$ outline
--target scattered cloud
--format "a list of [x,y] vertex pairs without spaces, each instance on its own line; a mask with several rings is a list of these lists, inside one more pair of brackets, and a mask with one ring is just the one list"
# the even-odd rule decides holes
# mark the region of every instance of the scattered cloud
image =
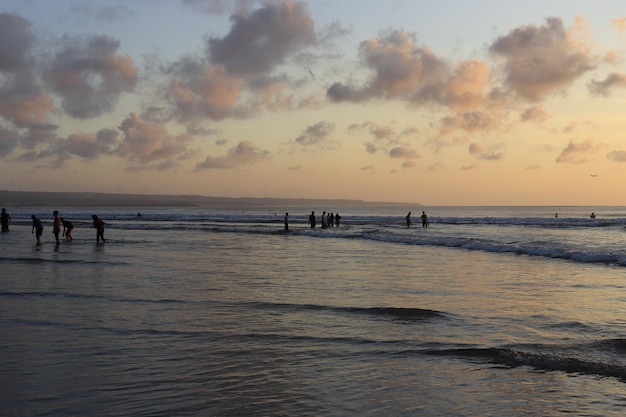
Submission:
[[74,3],[70,6],[69,17],[75,21],[80,23],[84,23],[87,21],[94,21],[98,22],[105,21],[113,22],[118,21],[133,15],[133,12],[128,7],[121,5],[111,6],[99,5],[91,3]]
[[492,55],[503,60],[502,67],[506,85],[515,93],[526,100],[537,101],[551,94],[565,90],[578,78],[595,68],[594,58],[587,43],[581,41],[576,37],[579,33],[585,31],[585,21],[578,18],[572,28],[566,30],[561,19],[552,17],[547,19],[544,25],[527,25],[512,30],[507,34],[496,39],[489,49]]
[[479,159],[483,160],[494,161],[500,160],[504,155],[500,152],[497,151],[501,149],[506,145],[500,143],[500,144],[489,145],[488,149],[484,149],[480,144],[474,143],[470,143],[468,149],[469,153],[475,156]]
[[45,73],[44,78],[53,91],[62,97],[62,106],[66,113],[74,117],[82,119],[95,117],[111,111],[122,93],[133,91],[138,79],[138,72],[130,56],[116,54],[120,46],[119,41],[104,35],[82,37],[73,37],[65,36],[61,41],[61,50],[56,53]]
[[608,96],[612,88],[617,87],[626,87],[626,74],[614,72],[611,72],[604,80],[598,81],[593,80],[587,85],[591,94],[595,95]]
[[389,151],[389,155],[391,158],[414,159],[419,157],[418,153],[413,149],[407,147],[402,146],[393,148]]
[[440,171],[444,171],[446,168],[443,162],[439,161],[437,161],[437,162],[427,167],[427,171],[434,172]]
[[207,156],[205,161],[196,165],[196,170],[211,169],[229,169],[236,168],[243,165],[252,165],[270,158],[270,152],[261,150],[249,141],[244,141],[239,143],[236,147],[230,149],[227,156],[223,157],[217,157]]
[[601,144],[596,144],[593,140],[588,140],[577,142],[570,140],[568,144],[561,152],[555,162],[564,163],[573,163],[577,164],[587,162],[587,156],[597,152],[605,146]]
[[520,120],[523,122],[529,122],[542,123],[546,121],[550,118],[550,114],[546,111],[544,107],[540,105],[533,105],[523,110],[520,116]]
[[607,154],[607,158],[615,162],[626,162],[626,151],[621,150],[619,151],[612,151]]
[[616,18],[612,20],[612,23],[615,29],[621,34],[623,34],[626,30],[626,17],[622,17],[624,18]]
[[187,152],[187,146],[191,140],[191,136],[186,133],[175,136],[168,133],[164,125],[145,121],[136,113],[131,113],[121,124],[119,128],[122,132],[122,139],[115,151],[116,154],[133,162],[144,163],[151,163],[169,161],[173,159],[182,157]]
[[208,51],[213,64],[223,66],[229,73],[243,75],[268,73],[284,61],[292,53],[297,51],[301,48],[315,44],[316,40],[313,21],[309,13],[307,4],[299,1],[287,1],[283,2],[266,3],[265,6],[251,12],[243,11],[235,13],[231,17],[232,26],[230,32],[223,38],[212,37],[208,39]]
[[304,132],[297,137],[294,141],[295,144],[305,147],[313,147],[321,149],[334,149],[338,142],[332,141],[329,137],[336,129],[335,124],[324,121],[322,121],[307,127]]

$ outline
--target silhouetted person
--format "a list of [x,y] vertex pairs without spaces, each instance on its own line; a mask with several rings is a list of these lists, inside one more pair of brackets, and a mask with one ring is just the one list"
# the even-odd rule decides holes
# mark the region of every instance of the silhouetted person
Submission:
[[309,217],[310,228],[312,228],[312,229],[316,227],[316,223],[315,214],[313,210],[311,214]]
[[284,230],[289,230],[288,219],[288,212],[285,213],[284,222]]
[[335,213],[335,224],[337,228],[340,226],[340,221],[341,217],[338,212],[336,215]]
[[106,241],[103,235],[104,233],[104,223],[96,214],[92,215],[93,223],[93,227],[96,228],[97,232],[97,242],[98,244],[101,238],[103,242],[107,242]]
[[321,217],[322,227],[323,229],[327,227],[327,218],[326,213],[324,210],[323,213]]
[[56,209],[53,213],[54,218],[53,229],[53,233],[55,237],[56,243],[58,246],[60,242],[59,239],[59,235],[61,231],[61,226],[60,219],[58,215],[58,211]]
[[41,245],[41,238],[43,231],[43,226],[41,220],[34,215],[31,216],[32,220],[32,229],[31,234],[35,232],[36,230],[36,233],[37,245]]
[[72,232],[74,228],[73,224],[69,221],[63,219],[65,218],[61,217],[60,216],[60,220],[63,225],[63,231],[62,236],[65,236],[67,242],[68,241],[73,241]]
[[406,220],[407,227],[410,227],[412,223],[411,220],[411,212],[409,212],[405,218]]
[[11,216],[7,213],[5,208],[2,208],[1,211],[0,217],[1,227],[1,231],[4,232],[9,232],[9,225],[11,218]]
[[595,213],[592,212],[590,217],[591,219],[595,219],[596,217]]
[[558,218],[558,213],[555,213],[555,218]]
[[334,222],[335,218],[333,213],[330,213],[329,217],[328,218],[328,227],[332,227],[331,228],[334,226]]
[[428,227],[429,225],[429,221],[427,216],[423,210],[421,217],[422,223],[423,228],[424,227]]

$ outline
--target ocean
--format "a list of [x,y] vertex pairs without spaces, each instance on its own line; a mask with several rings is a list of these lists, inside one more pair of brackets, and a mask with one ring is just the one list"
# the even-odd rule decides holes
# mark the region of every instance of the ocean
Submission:
[[[52,233],[52,209],[7,208],[12,220],[9,232],[0,234],[0,416],[621,416],[626,415],[626,207],[300,207],[251,209],[169,208],[128,208],[53,208],[75,224],[74,240],[55,245]],[[319,215],[324,210],[341,213],[340,228],[321,229]],[[97,244],[90,216],[96,213],[106,222],[105,243]],[[38,246],[31,231],[31,213],[44,222],[43,244]],[[307,219],[312,209],[317,213],[318,227],[310,230]],[[422,209],[429,215],[430,227],[423,228],[419,219]],[[288,210],[290,231],[283,231],[284,212]],[[414,225],[407,229],[404,216],[412,212]]]

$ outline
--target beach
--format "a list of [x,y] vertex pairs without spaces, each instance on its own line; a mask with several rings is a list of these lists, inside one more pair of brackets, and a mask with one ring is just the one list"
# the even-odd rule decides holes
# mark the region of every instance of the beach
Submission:
[[[626,207],[289,207],[290,231],[283,230],[284,207],[245,208],[145,207],[138,211],[127,207],[54,207],[75,224],[74,241],[54,245],[51,210],[43,208],[11,208],[11,232],[0,235],[0,256],[3,274],[0,283],[0,355],[0,415],[58,416],[79,415],[124,416],[416,416],[496,416],[623,415],[626,409],[625,269],[626,265]],[[312,210],[341,212],[340,228],[310,229],[307,218]],[[105,221],[107,242],[98,244],[89,220],[96,213]],[[44,221],[43,244],[36,246],[29,215],[36,214]],[[417,221],[423,209],[431,218],[427,229]],[[408,229],[403,218],[412,209],[415,224]]]

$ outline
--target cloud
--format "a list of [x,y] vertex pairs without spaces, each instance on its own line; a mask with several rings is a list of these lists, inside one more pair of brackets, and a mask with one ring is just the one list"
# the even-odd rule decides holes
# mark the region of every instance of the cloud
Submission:
[[469,153],[475,156],[479,159],[483,160],[494,161],[502,159],[503,153],[497,151],[506,145],[503,144],[496,144],[489,146],[489,149],[485,150],[482,146],[476,143],[470,143],[468,149]]
[[122,5],[112,6],[97,6],[91,3],[87,4],[88,3],[77,4],[73,3],[70,8],[70,14],[76,22],[84,24],[87,21],[91,21],[100,22],[104,21],[113,22],[117,21],[134,14],[128,7]]
[[413,149],[411,148],[401,146],[392,149],[389,151],[389,155],[392,159],[393,158],[414,159],[419,157],[418,153]]
[[187,144],[191,141],[191,135],[185,134],[174,136],[168,133],[166,129],[162,124],[147,122],[141,119],[139,115],[135,113],[131,113],[121,124],[119,128],[123,134],[122,140],[119,145],[115,150],[116,154],[131,161],[145,164],[169,160],[175,158],[182,158],[186,153]]
[[542,123],[550,118],[550,114],[546,111],[544,107],[540,105],[534,105],[527,108],[521,113],[520,118],[521,122],[531,122]]
[[34,38],[30,31],[31,23],[19,15],[12,13],[4,12],[0,14],[0,72],[9,71],[13,72],[22,68],[28,63],[28,52],[33,44]]
[[97,158],[102,155],[111,153],[118,144],[117,140],[119,133],[112,129],[103,129],[94,134],[72,134],[65,140],[61,144],[63,150],[68,153],[85,159],[92,160]]
[[572,140],[570,140],[568,144],[561,152],[555,162],[564,163],[583,163],[587,161],[586,155],[599,151],[605,145],[597,144],[591,140],[587,140],[577,143]]
[[484,111],[477,110],[475,111],[470,111],[457,113],[453,115],[443,117],[440,121],[440,135],[446,135],[461,130],[467,132],[479,131],[492,129],[498,126],[500,122],[489,113]]
[[441,101],[449,106],[454,110],[463,110],[467,111],[479,108],[483,103],[485,99],[485,93],[489,85],[491,76],[489,67],[486,63],[478,61],[462,61],[457,64],[446,83],[444,97]]
[[531,101],[537,101],[550,94],[564,90],[572,84],[576,79],[594,68],[594,60],[590,53],[587,45],[576,38],[576,34],[584,30],[584,22],[578,18],[573,28],[567,31],[560,18],[548,18],[543,26],[528,25],[520,27],[510,31],[507,35],[498,37],[488,49],[494,56],[503,58],[504,62],[503,69],[506,83],[518,96]]
[[294,142],[299,145],[307,147],[312,146],[320,148],[325,148],[334,149],[336,142],[329,140],[329,136],[336,130],[336,125],[325,121],[322,121],[307,127],[304,132],[295,139]]
[[196,171],[204,169],[211,169],[215,168],[222,169],[229,169],[238,167],[244,165],[251,165],[270,158],[270,152],[261,150],[249,141],[242,141],[235,147],[230,149],[227,156],[223,157],[217,157],[207,156],[205,161],[196,165]]
[[371,80],[363,86],[346,85],[339,82],[332,84],[327,91],[327,97],[333,102],[357,102],[369,100],[374,98],[395,99],[401,99],[415,102],[439,96],[445,87],[447,69],[447,65],[425,46],[417,46],[415,36],[401,30],[390,30],[373,39],[361,42],[359,53],[362,63],[374,73]]
[[71,116],[82,119],[95,117],[111,111],[122,93],[133,91],[139,75],[129,55],[116,55],[120,45],[119,41],[104,35],[93,35],[81,38],[65,36],[61,41],[61,50],[56,53],[45,74],[45,78],[49,86],[62,97],[62,107]]
[[434,172],[440,171],[444,171],[446,168],[442,161],[437,161],[437,162],[427,167],[427,171]]
[[360,168],[360,170],[365,172],[369,174],[374,174],[376,171],[374,166],[372,165],[367,165],[369,166],[364,166]]
[[604,80],[598,81],[592,80],[587,86],[591,94],[595,95],[608,96],[612,88],[617,87],[626,87],[626,74],[614,72],[611,72]]
[[412,141],[420,131],[414,126],[408,126],[401,130],[396,129],[393,125],[380,124],[369,121],[361,123],[354,123],[348,126],[347,130],[351,133],[358,133],[364,130],[374,139],[365,142],[366,151],[372,154],[381,150],[387,153],[392,157],[399,152],[400,149],[411,149]]
[[15,130],[11,130],[7,129],[0,125],[0,158],[9,155],[13,150],[20,142],[20,137],[19,133]]
[[214,120],[221,120],[234,114],[237,102],[245,86],[245,80],[240,77],[229,75],[222,66],[212,66],[202,61],[187,57],[178,62],[171,68],[172,78],[165,91],[166,99],[173,108],[175,118],[181,121],[189,121],[208,117]]
[[286,0],[282,2],[266,3],[264,7],[251,12],[241,11],[232,15],[231,20],[233,24],[229,33],[223,38],[208,38],[208,50],[213,64],[224,66],[228,72],[236,74],[259,74],[266,73],[272,70],[278,65],[284,62],[290,53],[296,52],[303,47],[315,44],[314,22],[309,14],[307,4],[299,1]]
[[624,18],[616,18],[612,20],[612,23],[615,29],[621,34],[623,34],[626,30],[626,17],[622,17]]
[[24,128],[53,127],[52,125],[45,123],[49,114],[55,110],[54,101],[49,95],[35,91],[29,94],[28,89],[20,90],[20,88],[9,89],[9,91],[4,91],[0,87],[0,116],[10,121],[17,127]]
[[606,155],[608,159],[618,163],[626,162],[626,151],[621,150],[619,151],[612,151],[610,152]]
[[37,66],[31,54],[35,45],[35,38],[31,32],[31,23],[17,14],[7,13],[0,13],[0,116],[17,128],[50,128],[51,126],[47,121],[48,116],[56,109],[53,99],[43,91],[37,76]]

